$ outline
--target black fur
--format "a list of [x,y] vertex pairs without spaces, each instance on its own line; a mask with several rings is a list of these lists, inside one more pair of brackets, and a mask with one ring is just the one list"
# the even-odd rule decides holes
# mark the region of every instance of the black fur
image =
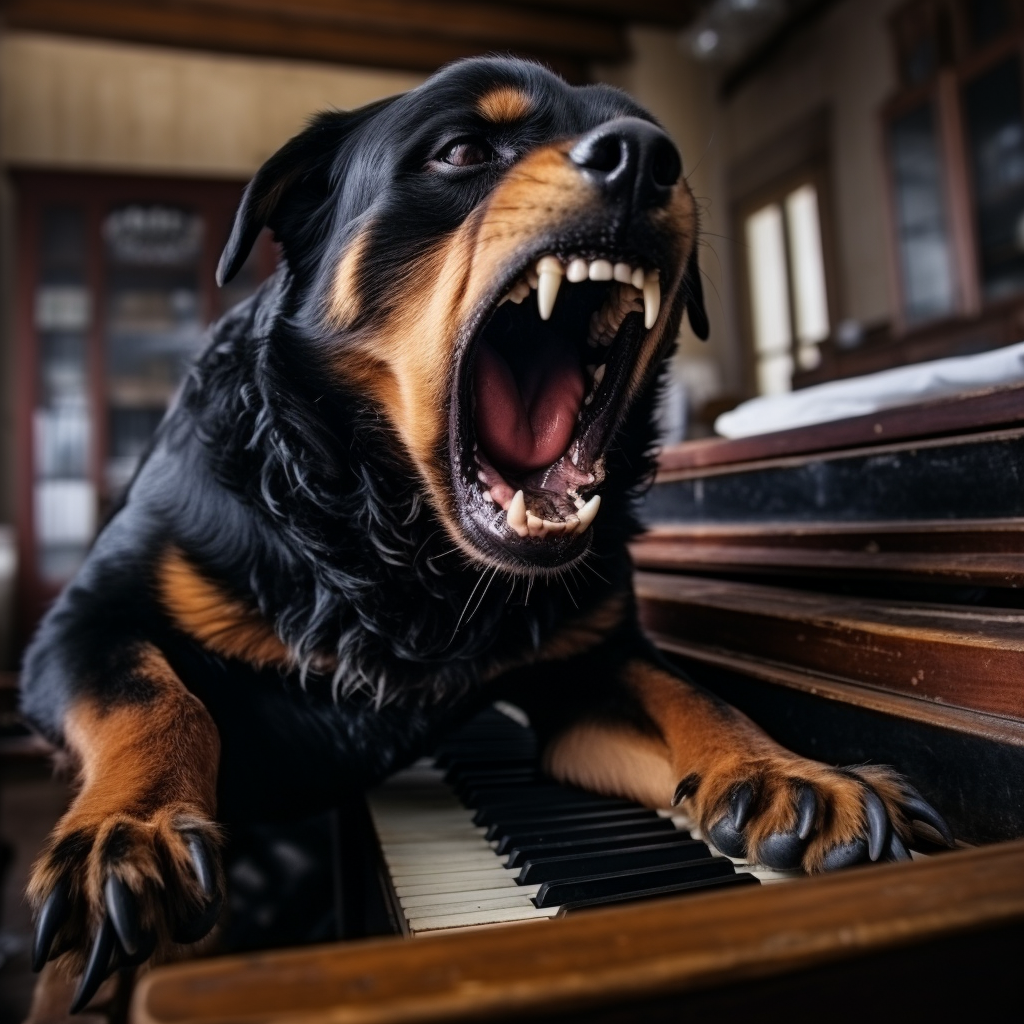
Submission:
[[[366,294],[397,302],[381,283],[401,279],[401,266],[463,220],[503,171],[500,165],[467,188],[419,171],[444,140],[482,127],[471,101],[499,82],[511,82],[536,101],[525,124],[487,128],[507,164],[539,143],[580,133],[617,115],[648,116],[623,94],[608,87],[571,88],[538,66],[491,58],[453,66],[416,91],[354,112],[322,114],[263,167],[246,190],[218,272],[222,281],[233,276],[263,226],[271,226],[283,249],[282,266],[256,295],[223,317],[162,427],[122,506],[101,535],[82,570],[46,618],[25,660],[23,710],[45,735],[60,743],[66,707],[78,692],[91,692],[104,701],[147,701],[146,685],[120,673],[116,664],[133,641],[152,641],[209,709],[221,733],[220,814],[227,819],[304,812],[329,803],[346,787],[366,785],[419,753],[442,730],[493,696],[477,683],[487,670],[538,648],[564,620],[629,587],[625,541],[638,530],[630,502],[651,475],[651,396],[634,404],[612,445],[591,555],[584,566],[561,578],[512,578],[468,562],[444,533],[397,441],[365,398],[330,380],[324,359],[340,341],[324,328],[323,300],[338,253],[369,215],[377,225],[359,283]],[[218,658],[172,626],[154,598],[153,566],[167,544],[175,544],[232,593],[255,605],[304,664],[294,678]],[[337,658],[337,672],[318,675],[311,662],[324,652]],[[699,317],[699,284],[690,301],[692,317]]]

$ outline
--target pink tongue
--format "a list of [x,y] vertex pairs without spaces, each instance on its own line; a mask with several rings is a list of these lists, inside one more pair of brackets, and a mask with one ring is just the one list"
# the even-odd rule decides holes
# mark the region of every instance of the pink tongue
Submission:
[[521,388],[505,359],[488,344],[482,342],[477,353],[475,368],[476,425],[480,443],[491,460],[498,466],[517,471],[535,470],[551,464],[563,454],[569,443],[584,393],[583,376],[574,353],[554,347],[533,364]]

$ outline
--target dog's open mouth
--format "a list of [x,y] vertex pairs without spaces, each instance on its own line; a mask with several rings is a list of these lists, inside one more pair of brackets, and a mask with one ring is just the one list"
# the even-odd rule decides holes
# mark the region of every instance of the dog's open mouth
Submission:
[[492,303],[492,311],[463,354],[453,418],[453,466],[463,523],[477,539],[525,554],[532,564],[561,564],[586,545],[584,537],[600,509],[599,487],[604,477],[604,453],[623,407],[625,393],[645,337],[658,318],[661,304],[661,272],[633,256],[562,256],[549,253],[534,259]]

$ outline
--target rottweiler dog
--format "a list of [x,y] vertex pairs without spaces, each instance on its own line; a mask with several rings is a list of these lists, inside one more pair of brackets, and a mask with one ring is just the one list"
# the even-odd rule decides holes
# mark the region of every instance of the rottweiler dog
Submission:
[[905,860],[916,820],[950,836],[940,816],[887,767],[834,768],[787,752],[744,716],[666,666],[639,630],[626,543],[639,529],[632,506],[652,474],[653,400],[685,312],[698,336],[708,335],[697,257],[698,216],[677,149],[653,117],[622,92],[602,85],[572,87],[536,64],[492,57],[453,64],[413,91],[349,112],[322,113],[266,162],[246,188],[217,275],[230,281],[265,226],[279,241],[283,258],[273,278],[218,323],[126,494],[81,569],[45,619],[24,661],[24,714],[78,766],[80,790],[36,863],[28,892],[37,912],[35,964],[56,958],[81,980],[74,1006],[84,1006],[109,971],[205,936],[222,906],[221,824],[327,809],[425,753],[445,733],[500,696],[525,708],[544,745],[544,764],[552,777],[661,808],[682,803],[723,852],[817,872],[869,860]]

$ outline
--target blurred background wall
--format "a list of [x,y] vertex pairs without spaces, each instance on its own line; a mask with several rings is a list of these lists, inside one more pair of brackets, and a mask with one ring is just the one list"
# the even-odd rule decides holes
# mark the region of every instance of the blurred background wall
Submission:
[[662,417],[667,442],[709,434],[716,415],[745,398],[930,358],[998,347],[1020,339],[1024,304],[1024,23],[1021,0],[420,0],[166,0],[0,0],[0,579],[9,579],[17,553],[17,585],[0,583],[0,665],[14,667],[20,642],[81,558],[98,523],[127,480],[209,322],[250,291],[275,266],[274,240],[264,237],[237,281],[220,293],[211,278],[240,190],[251,173],[317,109],[353,107],[414,86],[445,61],[478,53],[513,52],[542,61],[575,82],[606,81],[626,89],[659,118],[680,144],[689,181],[699,199],[704,233],[701,259],[713,339],[702,345],[684,328]]

